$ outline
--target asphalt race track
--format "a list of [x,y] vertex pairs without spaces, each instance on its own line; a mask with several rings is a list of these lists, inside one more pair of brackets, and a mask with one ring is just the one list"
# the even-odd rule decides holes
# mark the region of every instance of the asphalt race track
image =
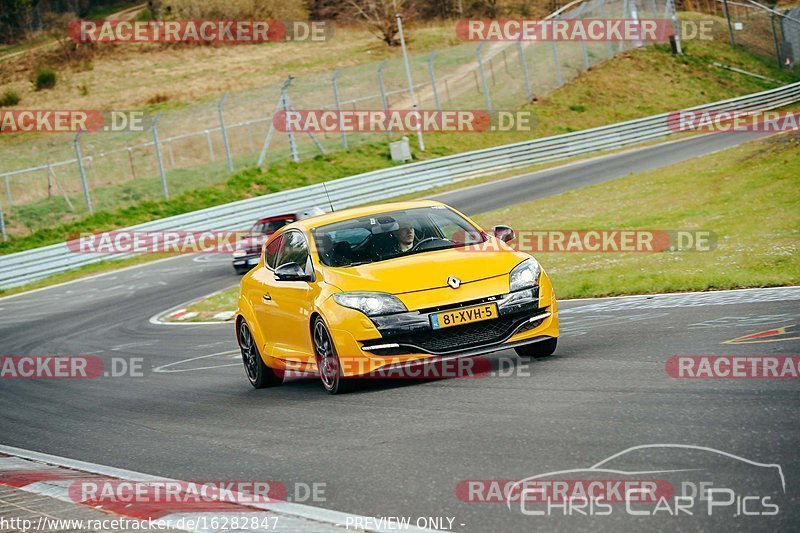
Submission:
[[[151,474],[186,480],[236,479],[277,480],[290,488],[300,484],[324,483],[324,497],[308,505],[374,517],[450,517],[456,531],[605,530],[788,530],[800,523],[800,457],[800,390],[797,379],[681,379],[670,376],[665,366],[669,357],[684,355],[800,355],[800,335],[791,327],[800,322],[800,287],[561,302],[562,338],[555,356],[526,362],[507,350],[488,357],[492,372],[482,377],[435,380],[373,380],[349,395],[330,397],[314,379],[296,378],[275,389],[253,390],[246,381],[231,325],[157,325],[148,320],[164,310],[231,284],[235,279],[228,257],[179,257],[0,300],[2,355],[91,355],[142,359],[145,376],[82,380],[0,380],[0,444]],[[737,456],[725,462],[709,451],[691,471],[710,470],[743,494],[764,480],[755,464],[779,465],[785,484],[777,516],[744,516],[740,502],[687,516],[633,516],[622,506],[606,517],[557,512],[534,517],[504,503],[464,501],[459,482],[466,480],[514,480],[557,471],[587,468],[629,448],[651,444],[692,445]],[[685,469],[690,451],[618,458],[616,467],[634,471]],[[606,180],[638,170],[655,159],[641,154],[650,148],[602,158],[594,167]],[[452,204],[472,213],[498,206],[480,186],[450,194]],[[585,167],[550,170],[547,179],[535,175],[530,181],[584,184]],[[783,327],[781,332],[731,344],[726,341]],[[686,143],[669,143],[673,161],[684,158]],[[549,193],[543,190],[514,194],[513,202]],[[721,136],[703,146],[716,150],[725,140]],[[669,159],[664,147],[657,148],[661,160]]]

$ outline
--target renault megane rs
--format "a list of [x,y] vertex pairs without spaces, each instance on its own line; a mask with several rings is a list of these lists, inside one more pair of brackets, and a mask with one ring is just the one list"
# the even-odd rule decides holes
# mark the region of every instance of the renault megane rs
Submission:
[[301,220],[280,228],[266,241],[257,266],[242,278],[236,316],[236,333],[248,379],[256,389],[281,384],[287,371],[318,372],[325,389],[332,394],[344,392],[356,377],[367,375],[389,365],[414,365],[514,348],[519,356],[544,357],[555,352],[558,335],[557,304],[551,282],[537,261],[529,255],[512,249],[507,243],[515,237],[511,227],[498,226],[489,234],[459,212],[439,202],[419,201],[348,209]]

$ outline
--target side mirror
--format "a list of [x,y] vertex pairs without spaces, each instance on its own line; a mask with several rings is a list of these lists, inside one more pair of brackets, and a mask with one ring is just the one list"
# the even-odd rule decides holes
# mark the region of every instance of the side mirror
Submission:
[[278,281],[313,281],[313,276],[306,273],[302,267],[296,263],[290,262],[279,266],[275,270],[275,276]]
[[493,228],[493,235],[498,239],[504,242],[509,242],[515,238],[515,232],[511,227],[503,225],[498,225]]

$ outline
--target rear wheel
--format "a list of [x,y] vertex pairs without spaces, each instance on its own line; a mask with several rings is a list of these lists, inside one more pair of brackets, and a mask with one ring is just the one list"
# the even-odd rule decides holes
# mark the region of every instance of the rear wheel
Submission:
[[343,374],[341,364],[329,331],[325,323],[321,317],[317,317],[314,322],[312,330],[312,338],[317,366],[322,384],[328,393],[333,394],[340,394],[351,390],[352,386],[352,380],[347,379]]
[[257,347],[253,336],[245,320],[241,320],[239,327],[239,331],[238,340],[247,377],[253,387],[258,389],[280,385],[283,381],[282,376],[278,376],[273,369],[267,366],[263,361]]
[[528,357],[541,358],[549,356],[555,352],[557,345],[558,338],[548,338],[550,339],[540,341],[515,348],[516,353],[521,357]]

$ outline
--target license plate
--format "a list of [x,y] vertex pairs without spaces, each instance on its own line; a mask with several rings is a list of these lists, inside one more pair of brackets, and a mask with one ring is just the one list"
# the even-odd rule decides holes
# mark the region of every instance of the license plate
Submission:
[[488,320],[495,319],[499,316],[497,305],[496,303],[492,303],[433,314],[430,317],[432,328],[437,329],[445,328],[470,323]]

